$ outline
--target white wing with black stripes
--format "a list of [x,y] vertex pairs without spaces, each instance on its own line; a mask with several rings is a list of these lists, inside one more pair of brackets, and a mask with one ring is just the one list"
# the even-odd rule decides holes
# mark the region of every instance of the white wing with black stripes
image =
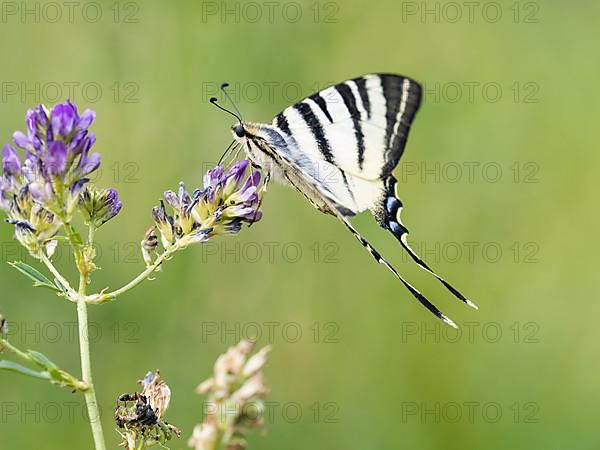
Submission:
[[265,170],[268,180],[272,176],[292,185],[320,210],[338,217],[379,263],[383,264],[396,275],[412,294],[434,314],[452,326],[457,326],[409,283],[353,227],[346,218],[369,209],[379,225],[392,233],[419,266],[432,274],[459,299],[470,306],[476,307],[457,290],[434,272],[410,247],[407,241],[408,231],[400,220],[402,204],[395,192],[397,182],[392,173],[403,153],[411,124],[421,103],[421,87],[416,81],[403,76],[388,74],[369,74],[336,85],[321,91],[287,108],[275,117],[272,124],[244,123],[234,128],[236,138],[244,147],[250,159]]
[[349,174],[370,180],[384,179],[396,167],[404,149],[409,129],[421,102],[421,86],[416,82],[406,77],[384,74],[379,75],[371,74],[341,83],[314,94],[298,103],[287,108],[274,119],[273,124],[292,136],[309,157],[315,160],[324,159]]

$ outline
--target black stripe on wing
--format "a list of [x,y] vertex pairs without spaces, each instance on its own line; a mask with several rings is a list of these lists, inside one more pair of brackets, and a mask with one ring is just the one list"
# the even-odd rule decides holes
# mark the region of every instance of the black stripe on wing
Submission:
[[351,88],[346,84],[342,84],[335,85],[335,90],[339,93],[352,119],[354,132],[357,144],[357,155],[358,167],[362,170],[364,162],[365,145],[364,140],[364,136],[361,123],[361,115],[357,107],[356,100]]
[[283,112],[280,112],[276,117],[275,122],[278,127],[284,132],[289,135],[291,135],[291,131],[289,127],[289,124]]
[[316,103],[325,115],[331,124],[332,122],[333,124],[333,119],[327,107],[327,103],[325,99],[317,92],[309,97],[310,99]]
[[319,149],[326,161],[333,164],[334,160],[330,145],[324,131],[321,123],[308,103],[301,102],[294,105],[294,108],[300,115],[309,128],[317,143]]
[[386,162],[381,173],[381,177],[384,178],[391,173],[398,163],[404,150],[411,124],[420,106],[421,100],[421,88],[419,84],[408,78],[390,74],[380,74],[379,76],[386,104],[386,154],[385,158]]
[[[317,140],[320,150],[329,162],[333,162],[336,152],[349,151],[351,149],[338,149],[335,142],[328,143],[323,128],[348,119],[352,119],[357,143],[357,167],[370,166],[371,176],[386,179],[397,165],[403,153],[411,124],[419,108],[421,100],[421,85],[410,78],[392,74],[368,74],[334,85],[333,88],[342,98],[346,108],[340,108],[339,96],[330,96],[331,90],[324,94],[320,91],[287,108],[274,119],[273,124],[289,135],[293,134],[294,130],[305,125],[289,121],[293,116],[289,114],[290,110],[298,111]],[[381,167],[375,167],[371,161],[365,161],[371,152],[381,152]],[[381,130],[381,139],[370,139],[377,134],[377,129]],[[341,170],[349,170],[355,167],[342,167]],[[367,122],[372,126],[368,128],[363,123]],[[324,116],[317,114],[320,110]]]
[[371,117],[371,111],[369,95],[367,90],[366,83],[366,79],[363,77],[361,77],[353,80],[356,84],[364,108],[367,114],[367,118],[370,119]]
[[386,181],[386,194],[378,208],[374,213],[374,215],[379,225],[392,233],[418,266],[431,274],[436,278],[456,297],[467,305],[477,309],[477,306],[468,299],[448,282],[434,272],[419,256],[408,243],[408,230],[402,223],[400,217],[402,206],[402,201],[396,196],[395,189],[397,181],[392,175]]

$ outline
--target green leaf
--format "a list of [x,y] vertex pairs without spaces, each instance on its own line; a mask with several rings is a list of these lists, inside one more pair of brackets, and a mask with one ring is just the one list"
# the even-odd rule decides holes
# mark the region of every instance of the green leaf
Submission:
[[28,350],[27,352],[33,362],[39,366],[44,368],[48,370],[48,371],[52,370],[56,370],[58,367],[43,354],[32,350]]
[[49,371],[48,372],[52,379],[53,379],[57,382],[65,383],[65,378],[64,374],[60,369],[56,368],[51,368],[47,370]]
[[66,295],[68,292],[68,291],[67,287],[60,282],[61,281],[56,278],[53,279],[55,286],[59,289],[62,294]]
[[46,372],[38,372],[11,361],[3,360],[0,363],[0,370],[5,370],[14,372],[18,373],[35,378],[46,380],[50,378]]
[[36,269],[21,261],[16,261],[14,262],[9,262],[10,265],[29,278],[34,281],[34,287],[42,287],[50,289],[59,292],[63,291],[59,288],[51,281],[45,276]]

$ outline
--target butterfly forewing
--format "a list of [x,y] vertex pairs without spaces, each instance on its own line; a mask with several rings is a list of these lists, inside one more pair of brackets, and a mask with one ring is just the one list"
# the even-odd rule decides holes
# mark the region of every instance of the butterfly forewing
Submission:
[[274,119],[273,124],[294,137],[298,144],[311,159],[317,160],[322,158],[343,170],[348,174],[371,180],[377,180],[389,175],[401,157],[412,121],[419,107],[421,98],[421,89],[418,83],[410,78],[388,74],[371,74],[343,82],[312,95],[298,103],[287,108]]

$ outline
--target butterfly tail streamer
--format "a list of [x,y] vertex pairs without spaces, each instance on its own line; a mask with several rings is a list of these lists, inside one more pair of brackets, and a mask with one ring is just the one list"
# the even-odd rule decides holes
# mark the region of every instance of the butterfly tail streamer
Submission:
[[477,305],[472,302],[468,299],[448,282],[436,273],[428,266],[412,248],[408,242],[408,229],[403,225],[400,217],[402,209],[402,202],[397,196],[395,188],[397,181],[392,175],[386,181],[387,194],[379,210],[375,212],[375,217],[380,226],[393,234],[413,260],[419,267],[432,275],[436,278],[457,298],[467,305],[475,309],[478,309]]
[[416,299],[438,318],[454,328],[458,328],[454,321],[444,314],[434,305],[420,292],[401,276],[395,268],[359,233],[341,213],[335,211],[336,215],[353,234],[361,244],[364,247],[368,250],[371,255],[378,263],[382,264],[396,276]]
[[[328,208],[327,212],[337,217],[356,238],[364,248],[368,250],[377,263],[382,264],[396,276],[413,296],[434,315],[447,324],[454,328],[458,328],[455,322],[443,313],[422,294],[406,280],[398,272],[353,226],[328,196],[323,193],[322,199]],[[274,158],[280,165],[285,162],[290,164],[283,155],[275,154]],[[299,190],[289,178],[287,178],[291,185],[296,187]]]

